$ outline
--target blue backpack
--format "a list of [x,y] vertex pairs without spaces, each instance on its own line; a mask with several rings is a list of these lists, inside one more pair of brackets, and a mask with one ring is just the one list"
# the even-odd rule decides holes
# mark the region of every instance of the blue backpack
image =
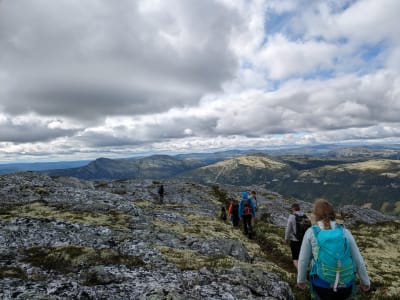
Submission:
[[344,234],[344,229],[342,225],[337,224],[335,229],[326,230],[322,230],[317,226],[312,227],[317,243],[317,255],[313,259],[314,263],[310,275],[316,274],[319,278],[328,283],[336,291],[338,287],[345,287],[354,282],[355,276],[355,267],[351,256],[350,245]]

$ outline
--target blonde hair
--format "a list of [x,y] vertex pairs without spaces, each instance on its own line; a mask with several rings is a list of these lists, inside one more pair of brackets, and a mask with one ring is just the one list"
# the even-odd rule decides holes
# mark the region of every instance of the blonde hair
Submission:
[[329,229],[330,227],[330,221],[334,221],[335,219],[335,212],[333,207],[331,203],[330,203],[325,199],[319,198],[314,202],[313,213],[316,221],[322,221],[324,226],[324,229]]

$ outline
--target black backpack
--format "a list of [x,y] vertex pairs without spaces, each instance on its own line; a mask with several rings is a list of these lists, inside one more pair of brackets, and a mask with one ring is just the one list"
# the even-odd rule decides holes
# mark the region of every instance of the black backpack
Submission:
[[237,216],[238,216],[239,209],[239,205],[238,203],[234,203],[232,206],[232,215]]
[[295,234],[294,234],[297,240],[301,242],[303,239],[305,233],[310,226],[311,228],[311,222],[309,218],[305,215],[299,215],[295,214],[296,224],[296,230]]

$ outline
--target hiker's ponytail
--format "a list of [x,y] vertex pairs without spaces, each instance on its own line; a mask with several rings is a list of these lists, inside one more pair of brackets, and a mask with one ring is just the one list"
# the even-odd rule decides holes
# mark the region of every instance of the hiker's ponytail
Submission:
[[316,221],[322,221],[324,226],[324,229],[329,229],[330,227],[330,221],[334,221],[335,219],[335,213],[333,207],[327,200],[320,198],[315,201],[313,209],[313,213],[315,217]]

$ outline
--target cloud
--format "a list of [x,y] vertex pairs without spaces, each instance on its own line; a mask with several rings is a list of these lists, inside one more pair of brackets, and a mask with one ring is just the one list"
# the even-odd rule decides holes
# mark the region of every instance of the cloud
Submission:
[[37,119],[27,121],[27,120],[23,118],[11,119],[4,116],[0,118],[0,125],[2,129],[0,132],[0,141],[5,142],[11,142],[16,144],[25,143],[30,143],[43,142],[50,141],[62,137],[72,136],[79,131],[76,129],[63,129],[58,121],[40,121]]
[[43,0],[36,2],[7,0],[0,3],[0,153],[11,158],[14,152],[16,157],[73,157],[86,158],[126,156],[136,153],[194,151],[209,149],[355,141],[400,141],[398,129],[400,110],[400,37],[397,32],[399,0],[332,0],[311,2],[304,0],[210,0],[198,1],[170,0],[111,1]]
[[220,90],[222,82],[232,78],[237,67],[235,59],[228,42],[230,31],[239,19],[235,13],[217,2],[208,0],[190,4],[184,1],[134,1],[120,1],[113,3],[106,1],[61,1],[55,2],[42,0],[40,5],[30,2],[5,1],[0,12],[0,61],[8,78],[8,85],[2,88],[2,104],[4,112],[15,115],[32,112],[48,116],[61,116],[83,120],[96,120],[108,115],[136,115],[164,111],[176,106],[194,105],[207,92]]
[[289,77],[303,75],[323,69],[332,69],[334,66],[334,60],[338,52],[337,46],[321,42],[312,41],[302,42],[304,41],[294,42],[289,40],[281,34],[277,34],[270,37],[265,47],[260,52],[255,60],[255,63],[258,68],[265,68],[268,73],[270,79],[285,79]]

